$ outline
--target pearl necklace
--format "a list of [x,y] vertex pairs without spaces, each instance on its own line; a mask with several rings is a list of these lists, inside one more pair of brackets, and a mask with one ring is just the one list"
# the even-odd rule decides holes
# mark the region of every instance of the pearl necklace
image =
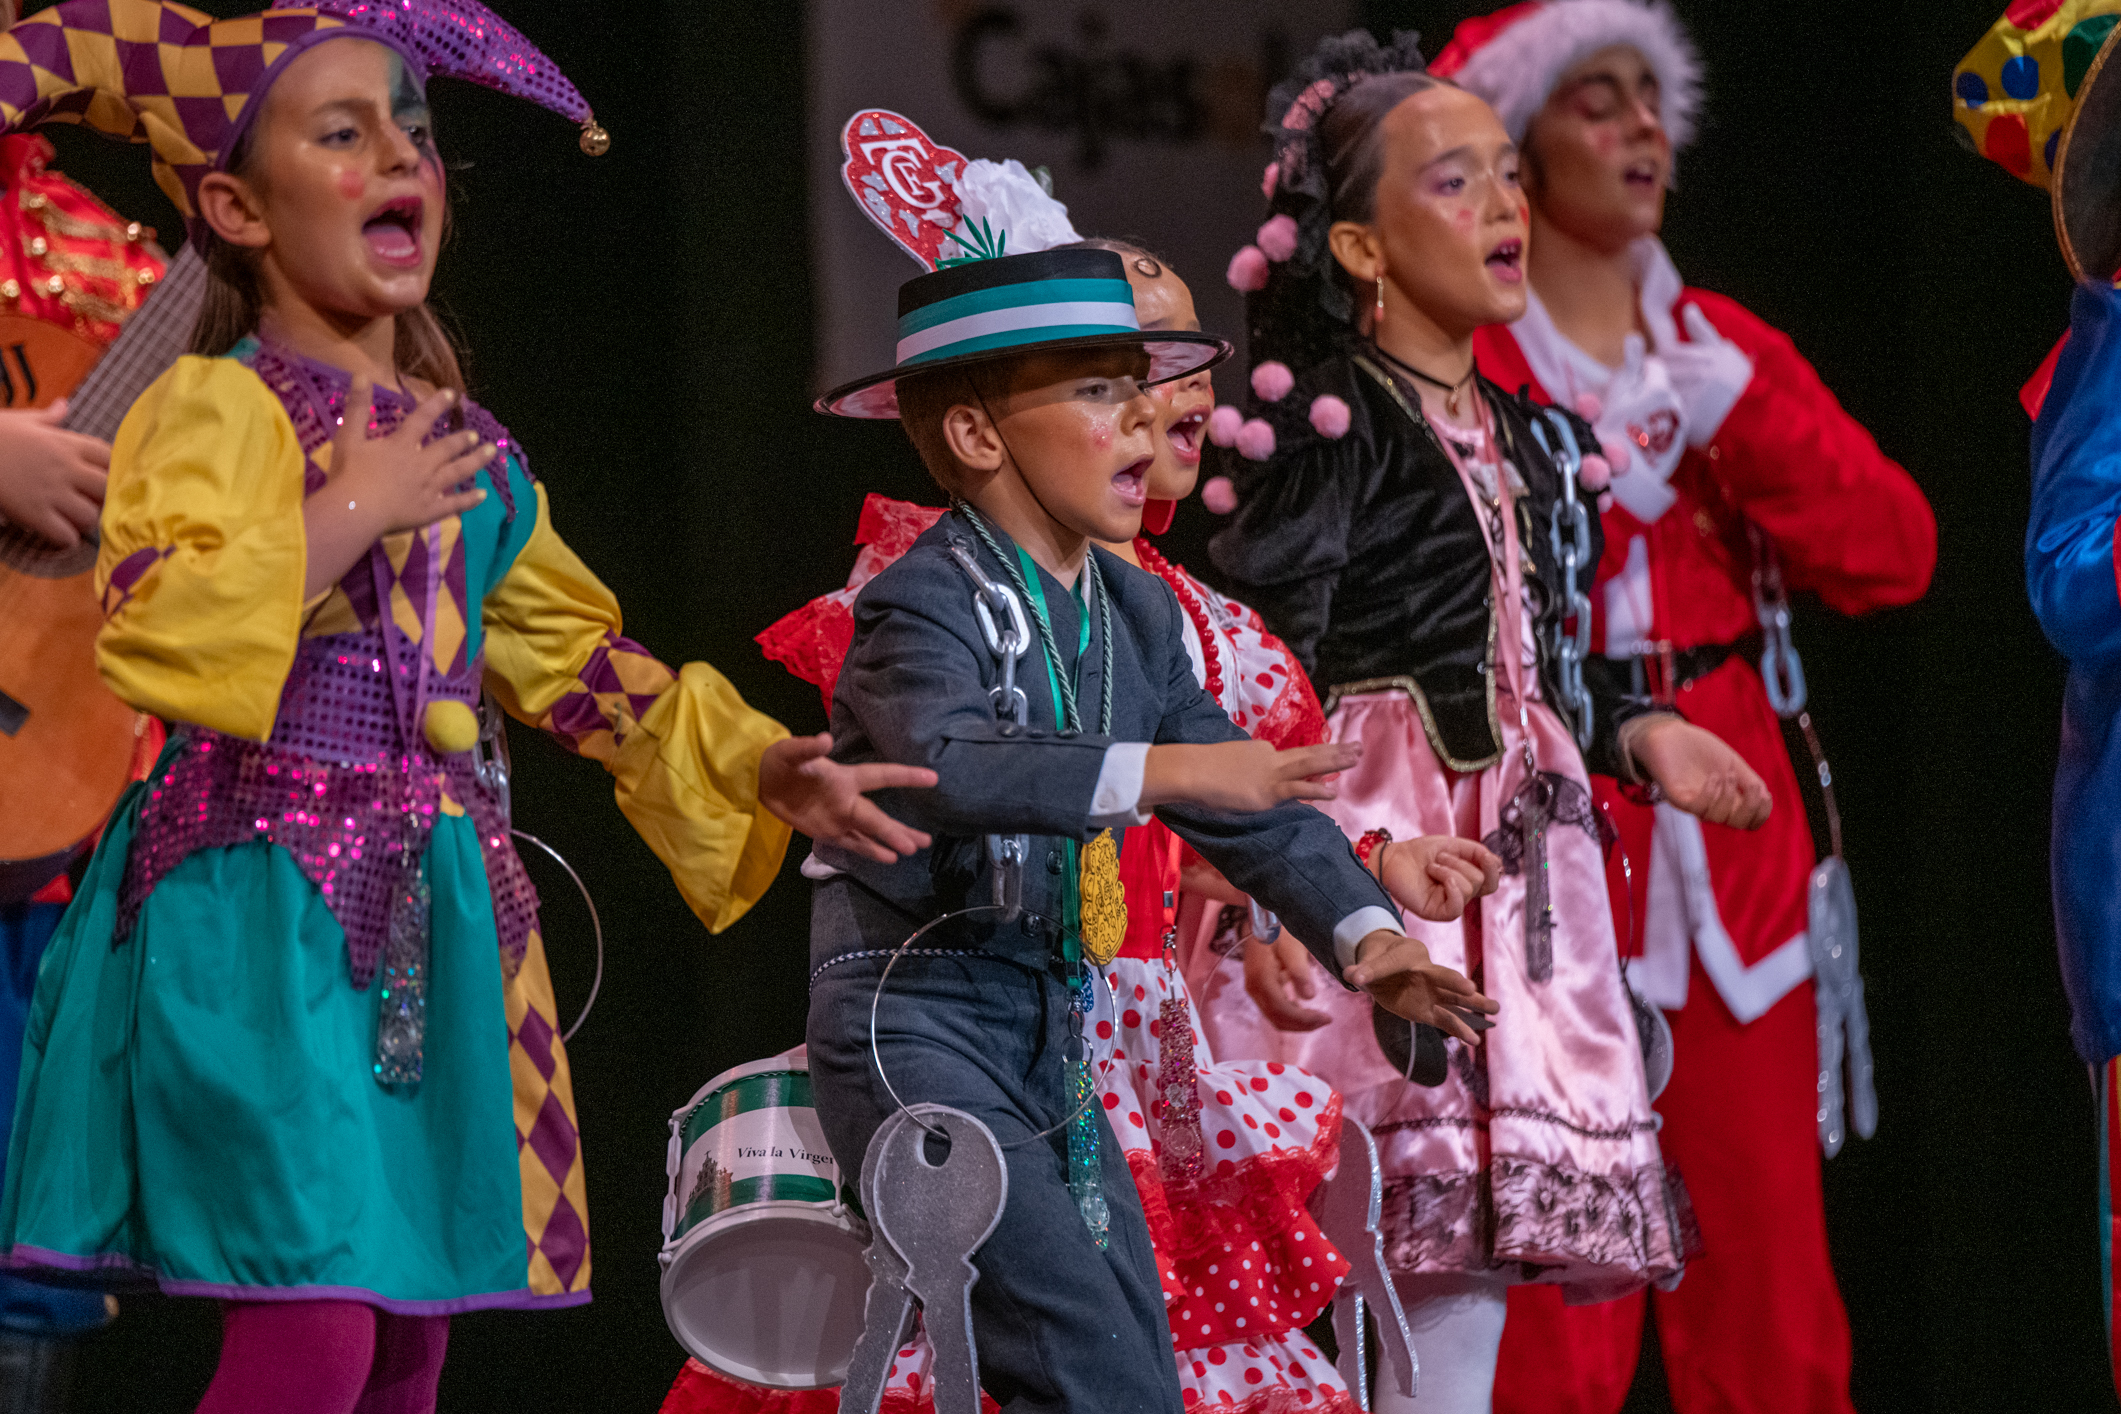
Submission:
[[1221,659],[1206,607],[1185,576],[1154,548],[1146,536],[1134,540],[1134,547],[1143,567],[1167,581],[1194,624],[1201,643],[1206,673],[1206,692],[1221,705],[1223,682]]

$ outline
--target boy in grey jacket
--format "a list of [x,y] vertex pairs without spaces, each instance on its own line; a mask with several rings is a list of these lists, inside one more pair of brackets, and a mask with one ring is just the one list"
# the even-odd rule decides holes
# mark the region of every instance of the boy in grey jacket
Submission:
[[[1383,883],[1360,864],[1339,828],[1305,801],[1331,797],[1330,774],[1354,763],[1359,746],[1329,745],[1284,752],[1246,737],[1197,683],[1181,637],[1180,608],[1167,586],[1092,544],[1137,534],[1159,411],[1146,386],[1218,362],[1229,346],[1204,334],[1139,332],[1120,257],[1104,250],[1058,250],[961,264],[911,280],[901,292],[899,367],[819,400],[827,412],[899,417],[954,509],[863,590],[831,714],[835,760],[933,767],[936,788],[879,795],[886,810],[934,837],[930,848],[891,864],[821,845],[804,868],[815,881],[808,1056],[817,1109],[843,1172],[858,1172],[871,1134],[897,1108],[877,1067],[906,1102],[942,1102],[980,1117],[1003,1145],[1009,1172],[1008,1206],[979,1254],[972,1304],[983,1386],[1008,1410],[1183,1412],[1154,1256],[1134,1185],[1108,1129],[1098,1145],[1103,1205],[1085,1201],[1081,1153],[1071,1192],[1069,1142],[1088,968],[1115,949],[1116,835],[1153,812],[1239,887],[1276,911],[1335,976],[1400,1015],[1477,1043],[1471,1018],[1495,1006],[1401,931],[1396,894],[1425,916],[1452,917],[1495,879],[1478,844],[1441,839],[1387,852]],[[1027,643],[1010,664],[1013,596]]]

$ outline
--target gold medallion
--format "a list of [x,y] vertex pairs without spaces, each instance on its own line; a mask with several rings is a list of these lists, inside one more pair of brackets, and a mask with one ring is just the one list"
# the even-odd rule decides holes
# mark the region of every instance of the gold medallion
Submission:
[[1098,967],[1110,963],[1123,946],[1127,925],[1127,907],[1118,868],[1118,851],[1113,831],[1107,828],[1082,848],[1080,864],[1080,934],[1084,952]]

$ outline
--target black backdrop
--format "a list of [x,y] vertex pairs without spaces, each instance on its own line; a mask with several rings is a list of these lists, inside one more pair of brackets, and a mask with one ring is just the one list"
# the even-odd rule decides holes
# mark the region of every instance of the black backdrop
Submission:
[[[1942,557],[1934,589],[1920,607],[1852,624],[1800,605],[1799,630],[1820,723],[1835,754],[1863,915],[1883,1128],[1828,1169],[1829,1220],[1857,1343],[1855,1399],[1867,1411],[2114,1410],[2102,1347],[2090,1090],[2068,1043],[2049,925],[2045,839],[2061,667],[2031,621],[2021,587],[2027,425],[2013,395],[2063,326],[2068,291],[2040,195],[1954,144],[1947,105],[1950,67],[1995,18],[2000,0],[1746,6],[1679,0],[1709,65],[1708,117],[1671,206],[1667,242],[1689,280],[1733,295],[1791,334],[1850,408],[1918,478],[1938,508]],[[763,660],[749,637],[784,611],[843,581],[862,493],[930,494],[897,430],[813,418],[803,153],[803,8],[722,0],[606,7],[515,0],[506,11],[568,69],[614,134],[610,156],[582,159],[564,122],[462,84],[436,85],[443,146],[454,162],[456,229],[437,291],[469,342],[474,391],[514,427],[553,493],[557,525],[628,606],[628,631],[673,661],[705,657],[799,731],[823,725],[816,693]],[[562,848],[596,890],[610,943],[602,1000],[572,1051],[593,1195],[597,1301],[552,1315],[484,1314],[457,1320],[441,1406],[450,1410],[653,1410],[681,1362],[656,1305],[656,1257],[666,1116],[713,1073],[801,1038],[808,900],[791,857],[780,884],[737,928],[709,939],[613,806],[606,777],[541,740],[517,739],[519,823]],[[80,1410],[188,1411],[212,1371],[218,1322],[205,1304],[140,1297],[82,1352]],[[129,213],[176,231],[139,153],[62,132],[62,163]],[[563,1010],[580,1002],[591,975],[585,918],[564,879],[535,863]],[[1370,22],[1425,29],[1434,47],[1474,5],[1374,0]],[[1173,534],[1175,557],[1200,568],[1207,515],[1189,504]],[[1643,1379],[1633,1408],[1665,1407],[1657,1381]]]

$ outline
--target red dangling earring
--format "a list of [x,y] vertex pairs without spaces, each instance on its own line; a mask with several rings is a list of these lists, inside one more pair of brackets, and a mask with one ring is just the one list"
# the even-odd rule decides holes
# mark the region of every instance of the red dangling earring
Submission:
[[1381,269],[1376,278],[1376,301],[1373,322],[1372,338],[1375,339],[1385,320],[1385,277]]

